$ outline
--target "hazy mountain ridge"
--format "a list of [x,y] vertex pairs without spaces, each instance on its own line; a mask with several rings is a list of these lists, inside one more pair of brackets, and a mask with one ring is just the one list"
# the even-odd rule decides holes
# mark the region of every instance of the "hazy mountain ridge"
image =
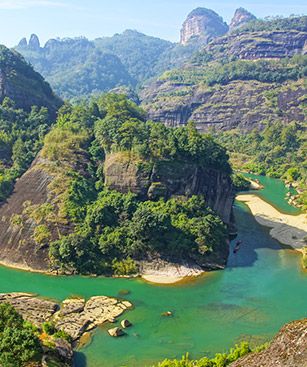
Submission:
[[[220,16],[212,10],[203,8],[197,8],[188,15],[181,31],[181,42],[174,43],[154,37],[148,36],[134,30],[127,30],[120,34],[116,34],[111,37],[102,37],[91,41],[83,37],[75,38],[51,39],[42,48],[38,38],[35,34],[31,35],[29,42],[24,37],[15,48],[49,81],[56,92],[64,98],[78,97],[108,91],[114,88],[125,86],[136,88],[143,84],[146,80],[158,76],[167,70],[178,67],[191,58],[193,54],[199,50],[210,41],[228,32],[229,28]],[[245,16],[241,19],[239,26],[244,25],[249,18]],[[82,79],[82,88],[79,86]]]

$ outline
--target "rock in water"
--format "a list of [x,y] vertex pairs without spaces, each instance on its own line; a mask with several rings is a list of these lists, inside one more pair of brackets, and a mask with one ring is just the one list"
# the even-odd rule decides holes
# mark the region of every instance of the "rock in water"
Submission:
[[109,329],[108,332],[110,336],[115,337],[123,336],[124,334],[124,332],[118,327],[114,327],[116,328]]
[[214,38],[225,34],[228,30],[228,26],[218,14],[212,10],[204,8],[197,8],[192,11],[188,16],[186,20],[183,24],[181,31],[181,37],[180,42],[183,46],[189,43],[189,41],[195,40],[199,41],[203,44],[207,44]]
[[236,10],[234,15],[231,21],[230,26],[230,31],[231,31],[240,27],[252,21],[257,19],[253,14],[249,12],[245,9],[241,7]]
[[[74,299],[68,299],[63,302],[62,307],[56,303],[51,301],[40,299],[33,294],[23,293],[7,293],[5,294],[0,294],[0,303],[10,303],[22,315],[25,320],[29,321],[39,327],[46,321],[50,321],[54,323],[56,328],[65,332],[71,337],[73,341],[77,340],[85,333],[110,320],[115,319],[119,316],[126,310],[133,306],[130,302],[104,296],[91,297],[87,302],[83,299],[78,298]],[[67,349],[64,345],[62,349]]]
[[129,320],[125,319],[121,321],[121,325],[123,329],[124,327],[124,329],[129,327],[133,325],[132,324]]

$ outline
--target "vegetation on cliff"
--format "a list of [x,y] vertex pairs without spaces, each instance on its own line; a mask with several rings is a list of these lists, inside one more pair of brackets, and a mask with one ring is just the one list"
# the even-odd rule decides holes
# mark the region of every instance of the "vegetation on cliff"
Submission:
[[305,32],[307,31],[307,16],[300,16],[292,15],[294,16],[286,17],[279,16],[271,17],[267,17],[264,19],[256,19],[251,21],[244,25],[240,28],[233,31],[233,33],[255,32],[260,31],[272,31],[279,30],[283,31],[288,30],[295,30]]
[[22,214],[11,217],[11,224],[20,229],[28,221],[34,222],[32,238],[40,249],[51,244],[49,253],[54,268],[66,271],[75,271],[83,273],[117,274],[137,272],[136,261],[155,256],[176,260],[186,259],[205,266],[208,261],[214,262],[225,249],[226,229],[222,221],[208,206],[202,196],[193,196],[189,198],[167,198],[162,194],[155,197],[155,201],[149,201],[134,194],[113,191],[109,190],[105,182],[105,157],[111,158],[114,154],[125,157],[148,170],[158,162],[168,162],[169,170],[179,162],[188,162],[207,169],[215,169],[229,175],[231,171],[225,150],[215,143],[211,137],[200,135],[193,125],[175,129],[167,128],[163,125],[145,121],[144,112],[132,102],[119,95],[105,95],[98,99],[75,106],[65,104],[60,111],[56,125],[45,137],[38,164],[33,169],[45,170],[52,179],[48,187],[48,199],[46,203],[35,205],[24,203]]
[[53,324],[49,322],[44,323],[38,327],[29,322],[24,320],[20,313],[9,303],[0,303],[0,363],[1,367],[14,367],[35,366],[39,367],[43,365],[42,360],[49,365],[66,367],[70,365],[70,361],[63,355],[63,351],[57,350],[61,348],[70,350],[70,338],[65,332],[57,330]]
[[15,179],[25,172],[41,148],[44,136],[48,131],[50,127],[50,120],[48,116],[48,111],[45,107],[40,108],[33,106],[30,112],[17,108],[14,102],[6,97],[0,105],[0,202],[6,198],[12,190]]
[[23,318],[19,315],[11,305],[7,304],[0,304],[0,365],[4,367],[21,367],[30,362],[38,361],[41,357],[42,353],[42,348],[35,328],[28,323],[24,322]]
[[57,109],[61,106],[62,102],[53,92],[49,85],[38,72],[35,71],[17,51],[8,49],[8,48],[0,44],[0,103],[7,97],[13,100],[18,108],[21,108],[29,112],[33,106],[44,107],[48,108],[49,116],[54,117]]
[[[252,352],[251,347],[245,342],[243,342],[230,349],[229,353],[217,353],[214,358],[204,357],[198,360],[194,360],[190,358],[188,354],[184,356],[179,360],[171,360],[167,359],[158,364],[157,367],[226,367],[240,358]],[[256,348],[257,352],[265,347],[264,346]]]

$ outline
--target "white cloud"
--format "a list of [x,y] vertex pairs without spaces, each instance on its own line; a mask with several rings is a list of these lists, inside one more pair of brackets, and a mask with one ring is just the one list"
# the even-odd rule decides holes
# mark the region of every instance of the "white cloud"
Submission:
[[68,4],[62,1],[50,0],[0,0],[0,10],[10,10],[23,9],[37,7],[64,7]]

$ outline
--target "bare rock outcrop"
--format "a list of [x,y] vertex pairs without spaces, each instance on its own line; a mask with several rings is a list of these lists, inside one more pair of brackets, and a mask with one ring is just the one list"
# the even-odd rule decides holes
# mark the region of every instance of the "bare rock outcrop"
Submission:
[[249,12],[245,9],[241,7],[236,10],[234,15],[231,21],[229,28],[230,31],[232,31],[252,21],[257,19],[253,14]]
[[[0,295],[0,303],[9,303],[22,315],[24,319],[39,327],[45,322],[53,321],[57,329],[62,330],[71,336],[72,340],[78,340],[84,333],[92,330],[98,326],[106,322],[113,321],[133,305],[130,302],[109,297],[103,296],[92,297],[87,301],[83,299],[68,299],[63,301],[62,305],[52,301],[39,298],[33,294],[25,293],[6,293]],[[65,349],[65,346],[59,345],[59,348]]]
[[230,367],[307,367],[307,318],[289,323],[282,327],[267,349],[259,353],[252,353],[238,360],[230,365]]
[[132,192],[144,199],[154,199],[160,197],[167,199],[173,196],[181,196],[204,195],[206,199],[207,205],[217,212],[225,223],[229,224],[231,220],[232,206],[234,198],[234,193],[232,183],[229,175],[218,170],[212,169],[205,169],[189,162],[179,161],[165,161],[157,162],[151,165],[145,162],[136,162],[120,153],[107,156],[104,171],[105,183],[108,188],[126,193]]
[[181,34],[180,43],[184,45],[188,44],[191,40],[196,40],[204,45],[208,43],[214,38],[220,36],[224,34],[228,31],[228,26],[218,14],[212,10],[204,8],[197,8],[192,11],[188,16],[184,23],[181,30]]

